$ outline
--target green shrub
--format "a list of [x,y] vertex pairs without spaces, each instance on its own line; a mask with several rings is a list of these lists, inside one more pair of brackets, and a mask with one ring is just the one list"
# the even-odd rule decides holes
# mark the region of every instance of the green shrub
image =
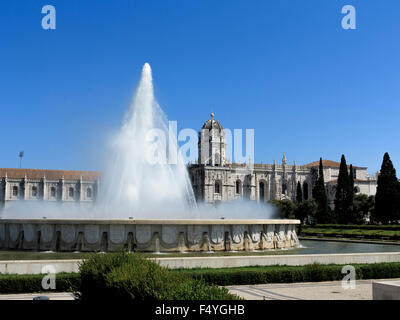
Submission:
[[131,258],[127,253],[122,252],[119,254],[97,254],[95,253],[90,255],[89,258],[80,263],[79,268],[81,280],[81,292],[85,292],[87,297],[95,297],[100,291],[104,289],[106,285],[105,280],[105,276],[113,269],[118,267],[124,263],[128,263],[129,259],[133,260],[136,256],[133,254]]
[[216,285],[208,284],[203,280],[197,280],[183,273],[174,273],[137,253],[118,252],[120,253],[98,254],[94,255],[80,265],[82,300],[90,301],[94,300],[101,301],[107,299],[107,300],[129,302],[136,300],[218,300],[222,299],[227,300],[238,298],[230,294],[226,288],[220,288]]
[[[246,285],[255,284],[278,283],[308,282],[329,281],[342,280],[344,276],[342,272],[343,265],[331,265],[312,264],[304,266],[263,266],[213,269],[209,268],[199,269],[179,269],[171,270],[171,272],[181,273],[196,279],[203,280],[208,283],[221,286],[232,285]],[[394,278],[400,277],[400,263],[394,263],[360,264],[354,264],[356,275],[356,279],[371,279]]]
[[11,274],[0,274],[0,294],[24,293],[43,292],[72,292],[80,290],[80,277],[78,273],[57,273],[56,276],[56,286],[55,290],[44,290],[42,287],[42,280],[45,275],[43,274],[29,274],[25,275]]

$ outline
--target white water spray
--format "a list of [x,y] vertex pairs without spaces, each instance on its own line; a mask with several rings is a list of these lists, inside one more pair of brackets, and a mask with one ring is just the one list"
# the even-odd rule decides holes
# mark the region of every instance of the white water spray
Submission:
[[[146,62],[143,67],[140,81],[135,93],[130,107],[125,117],[124,123],[113,144],[114,155],[111,168],[107,170],[102,184],[104,188],[99,206],[106,210],[110,218],[121,217],[121,214],[137,218],[165,218],[177,212],[181,213],[193,208],[196,204],[186,167],[174,139],[170,138],[167,118],[155,99],[150,65]],[[169,159],[171,154],[175,154],[174,159]]]

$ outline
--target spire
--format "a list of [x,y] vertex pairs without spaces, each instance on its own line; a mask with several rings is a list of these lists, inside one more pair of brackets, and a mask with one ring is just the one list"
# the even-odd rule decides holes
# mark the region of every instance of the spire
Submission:
[[286,156],[284,151],[283,153],[282,164],[285,165],[286,165],[287,161]]

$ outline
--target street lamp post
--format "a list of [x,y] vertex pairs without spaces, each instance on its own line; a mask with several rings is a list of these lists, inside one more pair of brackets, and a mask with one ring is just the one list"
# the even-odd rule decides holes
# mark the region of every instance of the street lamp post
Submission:
[[20,161],[20,168],[22,168],[22,159],[24,155],[24,151],[22,151],[19,153]]

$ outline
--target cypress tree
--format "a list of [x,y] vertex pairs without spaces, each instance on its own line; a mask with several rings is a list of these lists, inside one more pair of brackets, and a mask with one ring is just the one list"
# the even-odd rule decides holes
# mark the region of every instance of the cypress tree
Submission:
[[374,220],[379,221],[385,224],[391,221],[398,220],[399,218],[399,211],[400,199],[399,193],[400,187],[399,182],[396,176],[396,171],[388,154],[387,151],[384,155],[382,163],[380,172],[378,177],[376,197],[375,198]]
[[325,187],[323,171],[322,158],[320,158],[319,173],[318,178],[314,187],[312,191],[313,198],[314,198],[317,204],[317,211],[315,217],[316,223],[322,224],[327,223],[332,223],[331,211],[329,206]]
[[344,154],[342,155],[340,165],[339,173],[336,190],[335,199],[334,204],[335,202],[335,214],[338,220],[338,223],[343,224],[351,222],[351,211],[352,203],[353,199],[351,190],[351,182],[348,171],[346,162]]
[[301,203],[303,200],[302,188],[301,187],[300,181],[299,180],[297,184],[296,197],[296,201],[297,203]]

